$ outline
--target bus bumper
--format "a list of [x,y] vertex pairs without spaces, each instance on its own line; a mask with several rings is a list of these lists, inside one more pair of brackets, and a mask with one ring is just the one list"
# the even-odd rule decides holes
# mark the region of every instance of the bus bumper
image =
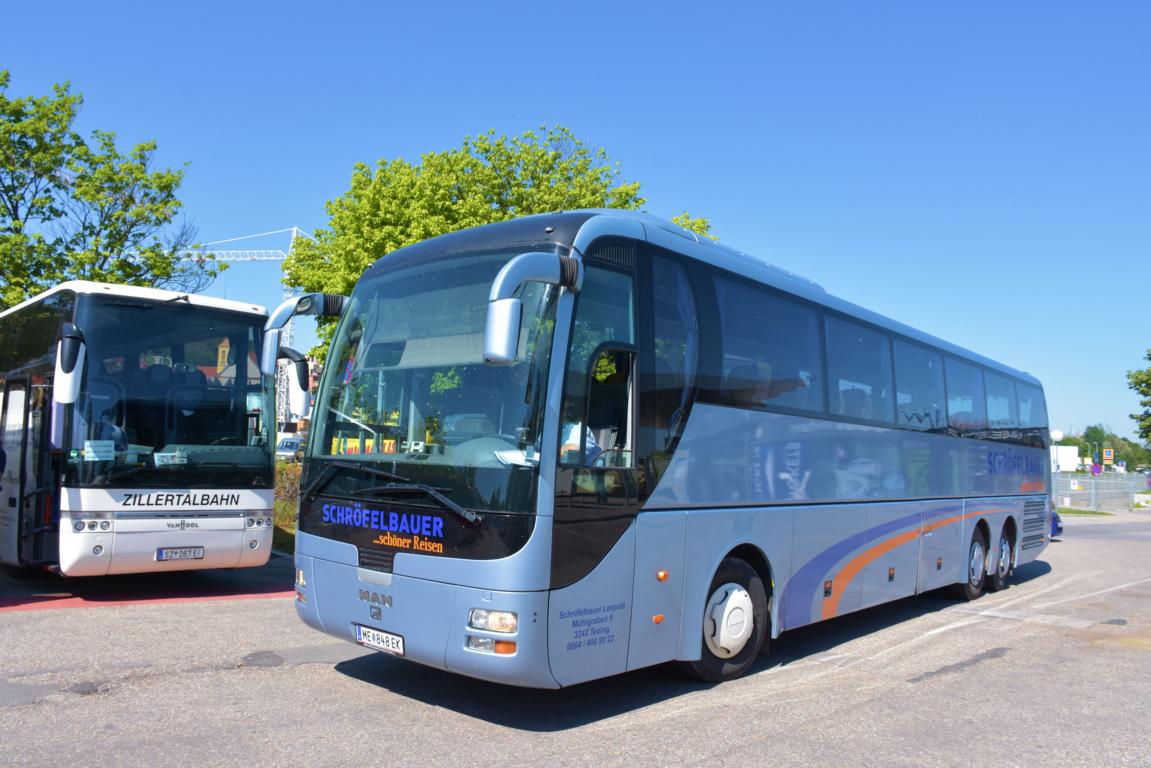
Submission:
[[[504,592],[479,589],[378,572],[296,552],[296,609],[300,618],[315,629],[357,643],[357,625],[402,638],[402,658],[431,667],[490,681],[533,688],[559,688],[549,668],[546,625],[548,598],[547,592]],[[472,609],[515,612],[519,625],[514,633],[497,633],[468,626]],[[500,651],[476,649],[497,644]]]
[[[271,553],[272,527],[246,526],[246,519],[263,518],[268,512],[258,511],[251,516],[175,519],[116,519],[108,512],[99,517],[93,513],[62,516],[60,524],[59,555],[59,572],[66,576],[91,576],[204,569],[257,567],[266,564]],[[162,552],[173,550],[190,556],[186,558],[161,560]]]

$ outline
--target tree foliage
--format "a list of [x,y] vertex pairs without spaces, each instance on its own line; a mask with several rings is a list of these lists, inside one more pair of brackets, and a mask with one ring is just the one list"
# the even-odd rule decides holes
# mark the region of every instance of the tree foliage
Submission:
[[494,131],[464,140],[461,147],[422,155],[419,162],[379,159],[374,170],[362,162],[354,167],[349,192],[325,205],[330,219],[328,228],[316,231],[315,242],[298,241],[285,265],[285,284],[305,290],[348,294],[367,266],[394,250],[442,234],[525,215],[578,208],[639,208],[644,202],[637,182],[624,182],[602,148],[593,148],[578,139],[567,128],[543,126],[515,137],[497,136]]
[[176,196],[185,169],[152,170],[155,142],[140,143],[124,155],[116,147],[114,133],[96,130],[88,142],[74,130],[83,99],[67,83],[55,85],[51,96],[9,98],[10,73],[0,70],[0,308],[14,304],[66,279],[84,279],[195,291],[207,286],[220,270],[209,253],[197,261],[184,260],[179,253],[190,246],[195,233],[191,226],[172,224],[182,205]]
[[1105,447],[1114,449],[1116,461],[1123,460],[1129,470],[1139,466],[1151,465],[1151,450],[1132,441],[1110,432],[1101,424],[1087,427],[1081,436],[1068,436],[1057,443],[1060,445],[1077,446],[1080,459],[1088,463],[1097,457],[1102,462],[1102,451]]
[[[1141,397],[1139,405],[1143,409],[1141,413],[1131,414],[1131,418],[1136,422],[1138,435],[1145,441],[1151,444],[1151,367],[1141,370],[1129,371],[1127,375],[1129,387]],[[1151,350],[1147,351],[1144,359],[1151,363]]]
[[711,224],[707,218],[699,217],[692,217],[686,210],[680,215],[672,218],[672,222],[684,228],[697,234],[705,236],[714,241],[718,241],[718,237],[714,235],[710,234]]

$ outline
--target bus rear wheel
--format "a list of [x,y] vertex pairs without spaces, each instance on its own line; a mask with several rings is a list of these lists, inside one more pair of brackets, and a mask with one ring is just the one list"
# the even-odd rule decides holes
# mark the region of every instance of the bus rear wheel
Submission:
[[737,558],[727,558],[721,564],[711,582],[703,617],[701,658],[686,665],[688,673],[700,679],[711,682],[722,682],[739,677],[750,667],[765,648],[769,615],[766,592],[761,578],[756,570],[744,560]]
[[969,550],[968,565],[966,570],[964,583],[955,585],[955,594],[960,600],[972,601],[980,597],[983,592],[986,580],[987,537],[981,528],[977,528],[973,531]]
[[995,572],[988,578],[986,586],[989,591],[999,591],[1005,587],[1011,570],[1012,552],[1012,543],[1005,533],[1000,533],[998,545],[995,552],[996,562]]

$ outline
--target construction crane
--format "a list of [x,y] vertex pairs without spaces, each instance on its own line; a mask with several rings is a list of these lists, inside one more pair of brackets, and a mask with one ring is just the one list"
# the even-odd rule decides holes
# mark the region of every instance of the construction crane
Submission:
[[[181,251],[181,258],[201,260],[207,255],[211,255],[216,261],[228,263],[268,261],[273,262],[282,262],[287,259],[299,237],[313,239],[297,226],[287,228],[204,243],[199,249]],[[290,233],[290,241],[287,251],[276,249],[218,249],[212,246],[222,245],[260,238],[280,235]],[[288,403],[288,384],[286,367],[279,367],[276,379],[276,408],[277,430],[289,420]],[[293,329],[294,321],[290,321],[282,331],[281,342],[283,346],[291,347],[293,340]],[[285,287],[283,291],[284,300],[298,295],[298,291]]]

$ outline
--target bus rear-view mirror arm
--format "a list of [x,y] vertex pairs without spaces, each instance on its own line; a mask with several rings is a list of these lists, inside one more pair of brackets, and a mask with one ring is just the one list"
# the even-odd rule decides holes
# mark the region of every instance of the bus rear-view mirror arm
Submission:
[[280,342],[283,328],[295,316],[339,317],[347,303],[347,297],[335,294],[319,293],[309,293],[285,300],[273,311],[266,323],[263,347],[261,351],[261,370],[264,375],[274,375],[276,371],[276,362],[280,356]]
[[83,334],[72,322],[64,322],[62,329],[61,339],[58,344],[52,395],[54,402],[67,405],[75,403],[78,397],[85,362],[86,346]]
[[288,408],[292,416],[298,420],[307,418],[310,414],[311,407],[309,389],[309,374],[307,362],[304,356],[295,350],[282,346],[279,350],[279,358],[289,360],[289,368],[287,372],[288,386]]
[[516,256],[505,264],[495,278],[490,291],[484,339],[484,361],[490,365],[511,365],[517,360],[522,312],[522,301],[514,296],[525,283],[536,282],[564,287],[577,293],[581,286],[583,274],[582,262],[577,258],[542,252],[530,252]]

